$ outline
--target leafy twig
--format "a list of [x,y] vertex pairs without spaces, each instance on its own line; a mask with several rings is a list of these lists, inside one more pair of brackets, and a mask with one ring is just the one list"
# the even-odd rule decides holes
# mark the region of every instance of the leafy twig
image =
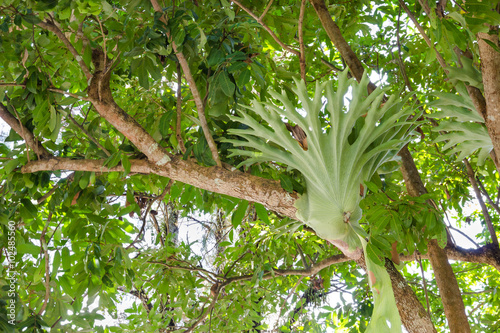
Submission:
[[493,225],[487,208],[485,204],[480,191],[476,182],[474,172],[470,164],[466,158],[463,160],[467,169],[468,176],[471,184],[475,193],[477,199],[481,207],[483,213],[484,219],[492,239],[492,243],[497,246],[499,245],[495,230]]
[[[199,118],[204,135],[212,154],[212,156],[218,167],[223,167],[218,154],[218,150],[214,140],[210,132],[205,114],[205,110],[201,96],[196,85],[196,83],[192,74],[188,63],[183,53],[177,49],[179,48],[173,40],[172,42],[172,46],[176,56],[183,70],[186,80],[187,81],[197,108]],[[155,11],[163,14],[162,7],[158,4],[157,0],[151,0],[151,3]],[[161,21],[165,24],[167,24],[167,21],[164,15],[161,15]],[[167,33],[167,36],[170,37],[170,33]]]
[[271,36],[283,49],[298,56],[300,56],[300,52],[283,43],[277,36],[262,20],[249,9],[243,5],[238,1],[234,0],[230,0],[237,5],[246,12],[260,24]]
[[47,306],[50,295],[50,270],[49,268],[50,260],[47,247],[47,243],[45,239],[45,235],[48,229],[52,216],[52,212],[49,212],[48,218],[43,230],[42,231],[40,239],[41,245],[41,249],[44,253],[45,265],[45,280],[44,284],[46,289],[43,304],[38,313],[39,316],[44,312]]
[[47,21],[43,21],[37,24],[41,28],[48,30],[52,32],[63,42],[70,52],[72,54],[79,64],[87,79],[90,79],[92,76],[89,69],[85,63],[82,57],[67,38],[64,34],[53,22]]
[[94,137],[81,125],[68,113],[67,118],[76,126],[98,147],[102,150],[103,150],[105,154],[109,157],[111,154],[105,147],[101,145],[95,137]]

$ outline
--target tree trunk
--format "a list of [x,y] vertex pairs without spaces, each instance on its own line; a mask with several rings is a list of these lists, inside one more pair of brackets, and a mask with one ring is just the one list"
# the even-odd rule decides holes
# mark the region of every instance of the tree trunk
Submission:
[[486,104],[486,112],[485,123],[489,134],[492,141],[495,154],[491,155],[498,170],[500,170],[500,86],[500,53],[491,46],[487,44],[485,40],[490,42],[497,46],[499,45],[498,28],[495,28],[491,34],[483,33],[478,33],[478,43],[481,60],[481,66]]
[[[461,294],[456,278],[444,250],[439,247],[436,240],[432,239],[427,244],[429,260],[432,266],[443,304],[444,310],[451,332],[470,332],[469,324]],[[420,177],[411,155],[406,145],[399,154],[402,158],[402,164],[401,169],[408,193],[411,196],[416,197],[428,192],[427,191]]]

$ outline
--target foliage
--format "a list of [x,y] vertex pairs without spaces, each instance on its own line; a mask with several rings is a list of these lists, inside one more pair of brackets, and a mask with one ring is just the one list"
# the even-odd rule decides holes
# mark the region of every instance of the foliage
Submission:
[[[442,247],[447,244],[447,228],[455,241],[465,232],[472,241],[459,242],[468,254],[485,250],[491,238],[461,160],[468,157],[473,167],[494,227],[498,230],[498,172],[489,156],[493,144],[465,89],[465,84],[484,91],[476,33],[489,31],[484,23],[499,25],[500,17],[491,1],[446,2],[446,16],[438,17],[434,1],[427,16],[419,0],[406,2],[448,66],[444,69],[397,1],[354,1],[326,3],[328,11],[368,73],[360,84],[346,78],[346,60],[334,45],[308,1],[301,16],[301,1],[162,1],[164,16],[154,10],[153,2],[143,0],[39,1],[4,0],[0,5],[0,104],[23,130],[17,131],[1,123],[0,157],[0,331],[13,332],[8,304],[15,300],[15,321],[19,332],[164,332],[168,331],[227,332],[277,331],[282,332],[364,332],[377,313],[368,275],[327,240],[338,240],[344,232],[332,232],[331,224],[344,229],[344,212],[352,212],[348,219],[363,237],[351,232],[351,250],[364,242],[369,263],[380,265],[393,258],[393,248],[408,261],[398,267],[422,304],[428,308],[437,331],[446,332],[448,328],[432,269],[426,258],[428,241],[435,238]],[[473,331],[498,330],[498,269],[464,257],[452,262]],[[111,99],[124,113],[118,118],[135,124],[122,131],[89,98],[100,54],[104,55]],[[244,195],[278,183],[286,195],[295,199],[303,225],[284,213],[268,208],[273,197],[249,202]],[[396,151],[409,141],[409,149],[429,193],[418,197],[408,196]],[[173,162],[170,175],[158,165],[142,170],[151,152],[139,146],[149,135]],[[282,123],[288,120],[304,129],[310,150],[304,152]],[[74,169],[59,170],[57,164],[38,172],[25,172],[27,164],[72,160]],[[200,114],[206,114],[209,135],[214,139],[222,167],[217,168]],[[227,190],[227,180],[234,174],[246,176],[248,183]],[[51,157],[47,158],[27,142],[29,132]],[[176,177],[194,166],[211,172],[189,174],[182,183]],[[18,274],[13,294],[8,277],[13,271]],[[192,83],[179,58],[181,52],[192,75]],[[403,68],[415,94],[407,94]],[[198,109],[193,86],[197,88],[204,109]],[[136,125],[146,130],[139,138],[131,134]],[[368,78],[380,87],[368,95]],[[387,302],[379,284],[374,298]],[[219,183],[208,191],[202,184],[214,179]],[[377,276],[388,274],[378,266],[370,266]],[[416,123],[420,136],[406,136]],[[470,61],[452,50],[470,51]],[[416,117],[408,118],[415,106],[421,106]]]

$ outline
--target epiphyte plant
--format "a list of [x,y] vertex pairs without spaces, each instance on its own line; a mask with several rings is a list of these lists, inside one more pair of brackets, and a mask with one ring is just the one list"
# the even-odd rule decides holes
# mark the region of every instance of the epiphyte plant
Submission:
[[[299,171],[305,179],[306,191],[296,202],[297,218],[315,230],[317,235],[335,245],[348,256],[358,260],[364,251],[370,283],[374,294],[375,306],[368,332],[401,332],[401,325],[389,277],[384,268],[376,265],[366,254],[367,234],[358,224],[362,214],[359,204],[361,199],[360,185],[368,181],[383,164],[397,159],[397,153],[411,138],[412,129],[416,126],[418,116],[411,116],[415,109],[407,106],[409,95],[403,98],[393,95],[386,99],[384,89],[378,88],[369,95],[367,89],[369,81],[366,72],[360,83],[348,78],[346,71],[339,74],[336,92],[332,80],[317,84],[311,98],[303,81],[296,80],[296,86],[292,89],[298,98],[299,107],[284,93],[270,92],[275,101],[260,102],[254,99],[253,106],[243,106],[244,111],[231,119],[249,126],[244,129],[232,129],[230,134],[235,134],[245,140],[227,140],[239,148],[233,149],[231,154],[249,157],[239,166],[264,161],[276,161]],[[284,119],[297,124],[306,133],[308,150],[302,149],[287,131]],[[321,121],[320,116],[328,119],[328,125]],[[350,91],[351,95],[349,102],[347,97]]]

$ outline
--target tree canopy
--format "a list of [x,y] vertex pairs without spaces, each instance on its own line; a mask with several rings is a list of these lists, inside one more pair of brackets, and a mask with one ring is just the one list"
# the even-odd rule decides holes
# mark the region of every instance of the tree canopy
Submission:
[[500,54],[499,41],[500,7],[499,1],[405,1],[245,0],[169,1],[147,0],[36,1],[4,0],[0,6],[0,113],[2,133],[0,147],[0,332],[403,332],[485,332],[500,330],[499,292],[500,250],[496,232],[500,226]]

